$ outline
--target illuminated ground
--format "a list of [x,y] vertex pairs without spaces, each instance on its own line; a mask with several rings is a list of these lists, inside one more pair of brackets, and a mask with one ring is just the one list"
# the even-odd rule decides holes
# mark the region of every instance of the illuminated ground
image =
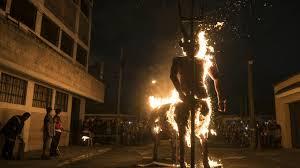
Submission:
[[[66,160],[62,159],[42,161],[37,159],[33,160],[17,161],[8,161],[0,160],[1,168],[4,167],[14,168],[16,167],[29,168],[35,167],[52,168],[56,167],[75,168],[132,168],[139,164],[143,163],[145,164],[151,162],[152,150],[152,145],[145,145],[143,146],[115,147],[112,146],[111,150],[107,150],[105,153],[101,152],[96,154],[92,154],[94,150],[87,150],[83,152],[89,153],[91,157],[87,158],[80,158],[77,160],[75,159],[79,157],[69,158]],[[230,148],[226,147],[220,148],[214,148],[210,147],[210,156],[215,159],[220,159],[225,168],[297,168],[300,163],[300,150],[270,150],[253,152],[246,149]],[[160,150],[161,161],[166,163],[170,162],[169,145],[167,142],[162,142]],[[97,151],[102,150],[100,147]],[[69,152],[64,154],[65,155],[69,154]]]

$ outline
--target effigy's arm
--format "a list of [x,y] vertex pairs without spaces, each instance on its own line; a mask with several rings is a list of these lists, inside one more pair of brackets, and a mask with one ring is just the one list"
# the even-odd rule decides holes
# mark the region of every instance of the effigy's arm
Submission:
[[173,60],[170,73],[170,78],[175,88],[179,94],[180,99],[183,100],[185,96],[181,88],[181,84],[178,77],[179,69],[179,61],[178,57],[175,57]]
[[224,95],[221,85],[220,78],[220,76],[217,69],[215,65],[211,66],[211,67],[208,72],[209,76],[213,79],[216,93],[217,93],[218,103],[219,107],[219,111],[223,111],[227,110],[225,108],[225,100],[226,102]]

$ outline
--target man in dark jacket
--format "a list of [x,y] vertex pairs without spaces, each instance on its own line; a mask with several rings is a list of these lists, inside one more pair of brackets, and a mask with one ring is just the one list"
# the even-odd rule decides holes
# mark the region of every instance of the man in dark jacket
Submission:
[[21,140],[20,135],[24,126],[24,122],[30,117],[30,113],[26,112],[22,115],[16,115],[9,119],[5,125],[3,127],[1,131],[5,138],[5,142],[2,151],[2,155],[5,159],[9,160],[13,159],[13,151],[17,135]]
[[52,139],[54,135],[54,126],[53,119],[51,115],[52,108],[51,107],[47,107],[46,110],[46,114],[44,118],[43,133],[43,150],[41,158],[44,159],[48,159],[49,157],[50,144]]

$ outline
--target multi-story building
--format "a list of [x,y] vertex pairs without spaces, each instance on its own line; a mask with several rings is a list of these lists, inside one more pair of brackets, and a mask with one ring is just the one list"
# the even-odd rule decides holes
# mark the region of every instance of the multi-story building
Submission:
[[277,123],[281,126],[281,138],[282,136],[281,143],[282,147],[287,148],[300,148],[300,73],[280,82],[274,85],[274,93],[276,113],[276,119]]
[[64,129],[71,131],[71,134],[64,132],[61,141],[61,145],[68,145],[71,140],[78,138],[78,133],[80,122],[84,118],[86,100],[88,99],[100,102],[104,102],[104,84],[88,74],[88,59],[90,51],[92,0],[0,0],[0,111],[0,121],[3,125],[12,115],[21,114],[26,111],[31,113],[31,117],[26,123],[23,130],[23,135],[26,146],[26,151],[31,150],[41,149],[42,145],[42,136],[43,120],[45,113],[45,107],[49,106],[62,109],[62,117]]

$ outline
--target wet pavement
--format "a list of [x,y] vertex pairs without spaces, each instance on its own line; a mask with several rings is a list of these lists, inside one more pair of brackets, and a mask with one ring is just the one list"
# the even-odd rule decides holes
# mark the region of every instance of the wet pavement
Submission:
[[[162,141],[160,147],[159,152],[159,162],[160,166],[151,165],[152,151],[152,145],[132,146],[111,146],[111,148],[103,147],[81,149],[81,154],[78,154],[71,157],[70,151],[64,154],[70,156],[58,159],[44,161],[36,159],[30,159],[23,161],[10,161],[4,164],[3,160],[0,161],[1,167],[7,167],[11,168],[18,167],[42,167],[44,168],[49,167],[78,168],[131,168],[140,166],[155,167],[170,167],[171,162],[170,153],[170,144],[166,141]],[[254,151],[250,149],[222,147],[209,147],[209,155],[210,159],[217,161],[222,164],[224,168],[298,168],[300,163],[300,150],[295,149],[293,150],[281,149]],[[201,157],[200,155],[201,151],[197,150],[197,158],[199,166],[196,167],[201,167]],[[187,162],[189,162],[189,149],[187,149]]]

